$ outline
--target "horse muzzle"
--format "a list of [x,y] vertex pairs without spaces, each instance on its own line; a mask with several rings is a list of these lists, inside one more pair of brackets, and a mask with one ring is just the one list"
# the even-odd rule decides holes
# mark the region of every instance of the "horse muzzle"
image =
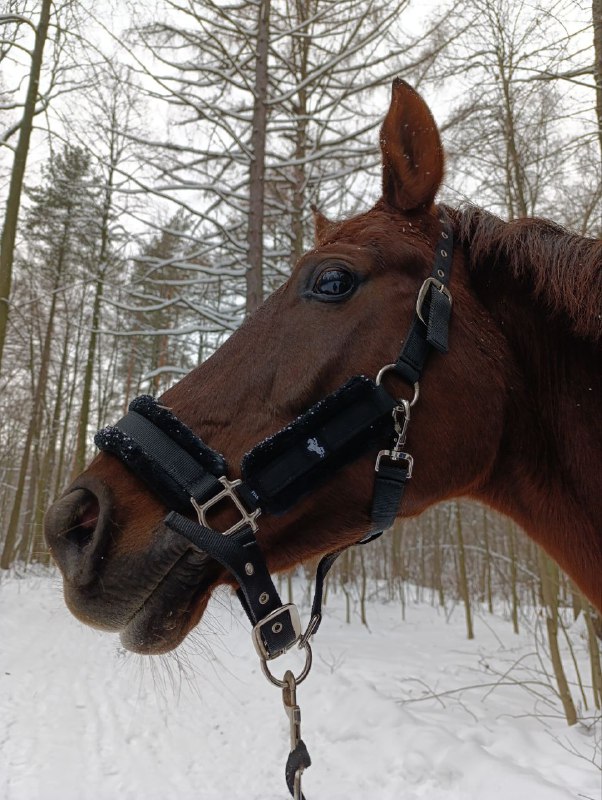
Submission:
[[113,519],[113,504],[111,494],[102,482],[85,475],[49,509],[45,521],[45,535],[50,551],[62,574],[65,600],[70,611],[84,623],[100,629],[120,633],[124,646],[135,652],[150,654],[166,652],[176,647],[199,620],[206,606],[212,585],[217,581],[221,572],[219,565],[195,549],[182,537],[160,524],[150,535],[150,540],[140,552],[118,553],[114,545],[118,539],[118,526]]

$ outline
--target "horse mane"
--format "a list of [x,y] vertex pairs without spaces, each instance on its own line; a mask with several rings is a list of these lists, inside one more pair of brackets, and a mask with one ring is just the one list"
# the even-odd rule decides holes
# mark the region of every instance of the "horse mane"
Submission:
[[464,206],[457,210],[447,209],[456,221],[460,241],[467,247],[469,255],[468,266],[473,271],[503,266],[508,271],[511,278],[527,286],[549,316],[564,317],[575,336],[597,343],[602,340],[602,240],[583,237],[543,218],[523,218],[508,222],[475,206]]

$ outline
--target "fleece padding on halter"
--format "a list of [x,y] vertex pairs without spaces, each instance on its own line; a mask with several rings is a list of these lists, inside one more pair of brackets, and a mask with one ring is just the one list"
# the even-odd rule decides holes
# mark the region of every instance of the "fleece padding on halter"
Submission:
[[277,433],[263,441],[244,457],[241,468],[243,480],[256,496],[263,511],[276,514],[283,513],[318,484],[331,477],[334,471],[358,458],[372,445],[377,443],[383,432],[391,426],[391,414],[396,402],[386,390],[367,377],[357,375]]
[[95,443],[100,449],[114,454],[154,491],[168,507],[187,513],[191,511],[191,496],[199,503],[203,503],[223,488],[217,479],[226,474],[227,464],[223,456],[210,448],[166,408],[161,406],[151,396],[141,396],[131,402],[128,413],[113,426],[102,429],[95,435]]

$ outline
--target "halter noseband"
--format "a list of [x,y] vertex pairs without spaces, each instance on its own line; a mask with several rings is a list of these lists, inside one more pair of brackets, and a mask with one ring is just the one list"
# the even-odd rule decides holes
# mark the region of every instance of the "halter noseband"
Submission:
[[[127,414],[114,425],[97,432],[95,442],[100,449],[114,454],[171,509],[164,523],[221,564],[238,582],[238,597],[253,626],[253,641],[267,678],[283,689],[287,714],[299,709],[294,698],[295,686],[305,678],[311,665],[310,637],[320,626],[324,579],[344,548],[324,556],[318,566],[310,622],[303,634],[298,611],[294,604],[282,604],[255,536],[258,529],[257,519],[261,513],[282,514],[341,467],[352,462],[391,433],[392,419],[395,438],[393,448],[380,450],[375,461],[375,480],[371,512],[372,530],[358,544],[373,540],[392,524],[398,514],[405,487],[412,474],[413,458],[404,448],[411,407],[417,402],[421,375],[431,349],[448,352],[448,333],[452,302],[449,285],[453,253],[453,228],[445,211],[440,209],[441,232],[431,274],[423,283],[418,294],[414,317],[397,361],[380,369],[375,381],[358,375],[308,409],[304,414],[245,454],[241,464],[241,480],[228,480],[226,459],[207,445],[166,408],[147,395],[132,400]],[[306,664],[297,678],[288,672],[281,681],[271,673],[266,663],[297,645],[306,651]],[[292,795],[300,798],[300,773],[310,760],[298,731],[287,763],[287,782]],[[241,518],[226,531],[218,532],[207,525],[207,511],[229,499]],[[381,383],[386,372],[394,372],[415,388],[412,401],[394,399]],[[193,505],[198,523],[187,517]]]

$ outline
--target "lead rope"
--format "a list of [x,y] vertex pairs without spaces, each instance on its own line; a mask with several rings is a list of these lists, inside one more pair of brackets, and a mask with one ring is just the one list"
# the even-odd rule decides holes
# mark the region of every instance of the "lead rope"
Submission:
[[282,697],[284,708],[289,720],[290,730],[290,751],[285,768],[285,777],[288,788],[294,800],[305,800],[302,790],[301,785],[303,771],[311,765],[311,759],[301,735],[301,712],[296,697],[297,680],[289,669],[284,675],[282,693]]
[[266,658],[260,656],[262,670],[267,679],[282,690],[282,702],[289,721],[289,740],[290,750],[285,767],[285,777],[286,783],[293,800],[306,800],[301,788],[302,772],[312,764],[305,742],[301,737],[301,711],[297,701],[296,689],[299,684],[303,682],[310,672],[312,664],[312,652],[308,640],[311,633],[313,616],[308,628],[298,642],[299,649],[304,649],[306,654],[305,664],[300,674],[296,678],[291,670],[287,670],[282,679],[277,678],[270,670]]

